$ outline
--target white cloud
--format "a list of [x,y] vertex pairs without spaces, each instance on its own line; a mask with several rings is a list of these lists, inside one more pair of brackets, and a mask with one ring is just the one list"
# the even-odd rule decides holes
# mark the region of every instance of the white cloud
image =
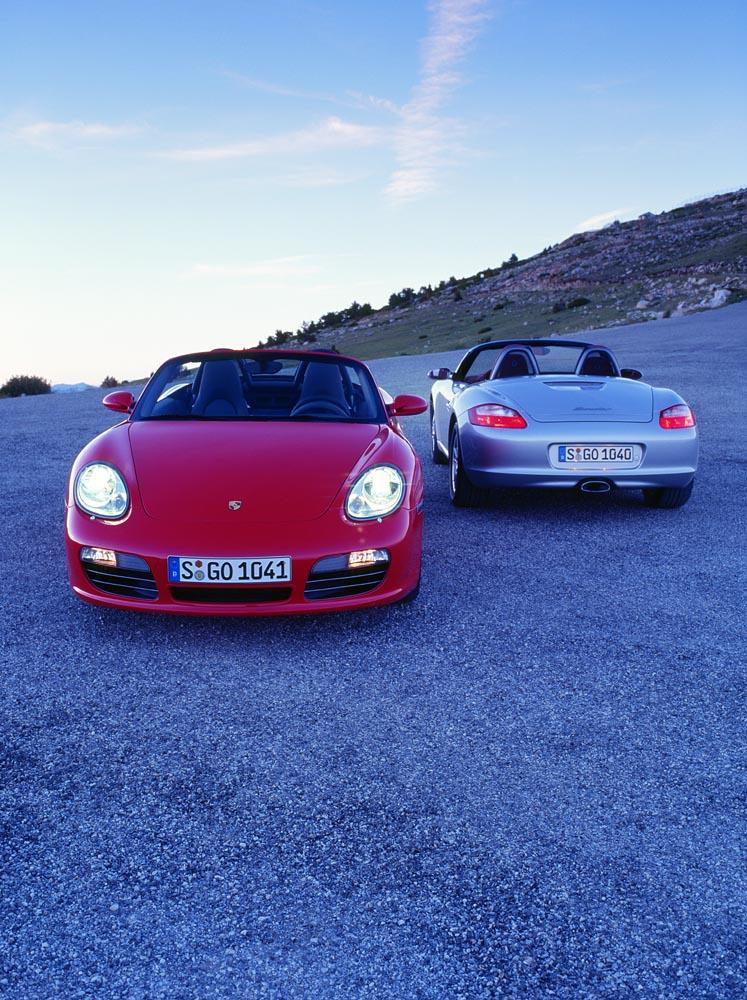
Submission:
[[296,255],[286,257],[274,258],[246,264],[230,265],[215,265],[200,263],[193,265],[187,276],[193,278],[207,278],[252,279],[302,277],[318,274],[321,268],[311,255]]
[[353,90],[347,90],[346,97],[341,103],[349,105],[351,107],[362,109],[384,111],[396,115],[401,115],[402,109],[396,103],[388,99],[368,94]]
[[292,170],[285,174],[281,174],[267,180],[266,183],[273,183],[286,187],[304,189],[335,187],[361,182],[370,175],[363,171],[349,172],[323,166],[317,167],[310,166]]
[[443,107],[462,80],[457,68],[468,52],[488,17],[487,0],[435,0],[431,5],[431,25],[423,43],[420,78],[402,112],[402,122],[395,135],[397,166],[386,188],[386,194],[394,201],[407,201],[431,191],[436,187],[439,169],[455,153],[454,132],[459,132],[459,124],[443,116]]
[[289,87],[285,85],[252,77],[226,70],[222,75],[247,88],[274,95],[298,99],[323,101],[338,103],[337,98],[332,94],[320,91],[311,91],[298,88]]
[[223,145],[171,150],[160,155],[176,160],[200,162],[222,160],[251,158],[274,155],[293,155],[318,152],[338,148],[356,148],[372,146],[382,142],[385,136],[384,130],[374,126],[367,126],[345,121],[333,116],[304,129]]
[[401,109],[389,99],[363,93],[352,89],[345,91],[344,96],[339,96],[331,92],[306,90],[255,78],[231,71],[224,71],[223,75],[242,86],[262,92],[295,99],[325,102],[344,107],[368,110],[381,110],[398,115]]
[[576,225],[573,230],[574,233],[582,232],[599,229],[621,217],[630,214],[633,209],[627,208],[619,208],[596,215],[584,220]]
[[142,131],[141,127],[129,124],[112,125],[100,122],[86,122],[78,120],[68,121],[56,121],[42,120],[15,127],[12,132],[16,137],[35,144],[44,144],[58,140],[81,140],[116,139],[126,137]]

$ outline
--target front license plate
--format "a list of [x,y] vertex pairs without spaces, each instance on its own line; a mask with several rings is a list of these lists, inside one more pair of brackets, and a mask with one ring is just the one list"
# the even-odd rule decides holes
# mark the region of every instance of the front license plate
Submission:
[[231,584],[269,584],[292,581],[290,557],[242,557],[238,558],[204,557],[188,557],[168,556],[168,577],[170,583]]
[[639,445],[621,444],[593,444],[577,445],[566,444],[557,446],[557,463],[562,466],[596,466],[635,467],[641,463],[641,449]]

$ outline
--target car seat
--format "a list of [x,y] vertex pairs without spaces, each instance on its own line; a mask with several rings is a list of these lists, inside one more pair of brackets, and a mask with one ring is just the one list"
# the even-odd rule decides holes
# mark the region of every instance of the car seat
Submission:
[[587,353],[579,369],[577,374],[582,376],[613,377],[617,375],[612,359],[607,351],[600,350]]
[[503,357],[497,369],[495,376],[498,379],[532,375],[526,355],[520,351],[509,351]]
[[291,416],[317,415],[319,416],[350,417],[350,407],[346,399],[338,364],[311,362],[307,366],[299,399],[291,411]]
[[209,360],[204,363],[199,389],[192,408],[192,414],[210,417],[244,416],[248,414],[249,408],[246,402],[237,365],[234,360]]

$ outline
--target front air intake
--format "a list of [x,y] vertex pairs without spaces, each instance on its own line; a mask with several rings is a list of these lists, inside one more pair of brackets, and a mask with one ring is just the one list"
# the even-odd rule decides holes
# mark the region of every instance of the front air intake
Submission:
[[289,600],[292,591],[290,587],[250,587],[216,586],[187,586],[183,585],[171,587],[170,591],[172,599],[179,602],[213,604],[241,604],[274,603]]
[[158,599],[158,589],[149,565],[141,557],[124,553],[116,553],[116,565],[96,562],[82,559],[81,564],[85,574],[90,583],[103,592],[122,597],[137,599],[154,600]]
[[348,568],[348,557],[343,555],[321,559],[311,569],[305,589],[306,600],[322,600],[357,596],[373,590],[383,582],[388,568],[388,562],[359,566]]

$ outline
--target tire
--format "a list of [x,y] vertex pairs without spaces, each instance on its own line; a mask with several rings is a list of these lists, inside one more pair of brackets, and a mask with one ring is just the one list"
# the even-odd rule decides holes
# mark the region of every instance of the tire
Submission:
[[436,438],[435,420],[433,407],[431,403],[430,415],[431,449],[431,457],[434,464],[439,465],[447,465],[449,460],[443,453],[437,443]]
[[420,591],[422,577],[419,575],[416,586],[398,602],[401,605],[409,605],[417,599]]
[[450,433],[449,450],[449,490],[451,500],[454,506],[467,508],[481,506],[485,501],[487,495],[486,491],[475,486],[471,483],[467,475],[462,461],[458,430],[455,423]]
[[673,487],[649,488],[642,491],[646,506],[659,509],[673,509],[682,507],[689,499],[693,491],[694,479],[685,487]]

